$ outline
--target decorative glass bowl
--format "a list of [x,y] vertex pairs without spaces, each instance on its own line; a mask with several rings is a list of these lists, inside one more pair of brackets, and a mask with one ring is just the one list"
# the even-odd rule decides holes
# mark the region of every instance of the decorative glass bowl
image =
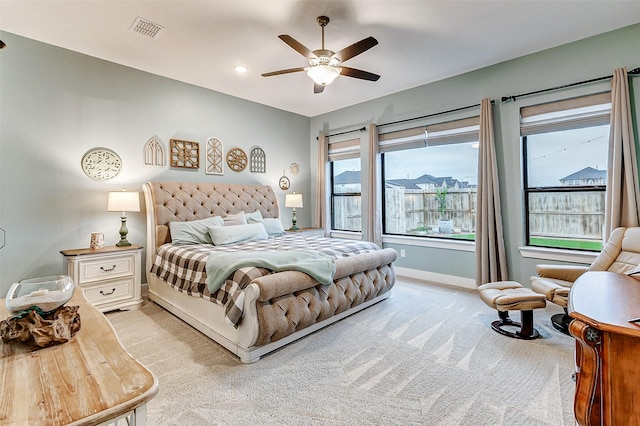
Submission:
[[70,300],[73,294],[75,288],[75,284],[69,275],[53,275],[21,280],[12,284],[6,296],[6,306],[9,311],[13,313],[37,308],[43,313],[51,312],[62,306]]

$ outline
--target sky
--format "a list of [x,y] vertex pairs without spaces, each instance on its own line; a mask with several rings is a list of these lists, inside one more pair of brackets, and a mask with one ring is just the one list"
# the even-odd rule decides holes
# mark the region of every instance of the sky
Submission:
[[607,170],[609,136],[609,125],[580,129],[527,136],[529,187],[544,186],[560,186],[560,179],[589,166],[599,170]]

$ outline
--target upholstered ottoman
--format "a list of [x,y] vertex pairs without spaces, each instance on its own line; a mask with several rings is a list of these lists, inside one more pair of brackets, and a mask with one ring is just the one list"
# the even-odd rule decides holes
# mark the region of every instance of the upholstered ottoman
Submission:
[[[492,329],[499,333],[510,337],[528,340],[537,338],[540,336],[537,330],[533,326],[533,309],[542,308],[546,307],[546,300],[544,295],[536,293],[531,290],[524,287],[519,283],[514,281],[499,281],[481,285],[478,289],[481,299],[489,306],[497,310],[500,319],[492,323]],[[512,321],[509,317],[508,311],[517,310],[521,311],[521,323]],[[511,331],[505,327],[515,329],[515,331]]]

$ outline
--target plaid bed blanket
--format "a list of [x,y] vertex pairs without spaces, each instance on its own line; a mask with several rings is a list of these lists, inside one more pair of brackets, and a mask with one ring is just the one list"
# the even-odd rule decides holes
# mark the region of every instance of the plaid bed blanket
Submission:
[[221,288],[212,294],[208,290],[206,282],[206,263],[210,253],[221,252],[252,251],[310,250],[326,254],[335,258],[346,257],[378,250],[378,246],[369,242],[324,237],[321,232],[305,232],[303,233],[290,233],[266,240],[244,242],[225,246],[215,246],[206,244],[174,246],[169,243],[160,247],[155,255],[151,272],[179,291],[192,296],[205,298],[224,307],[226,320],[230,325],[237,327],[243,315],[244,289],[256,278],[273,273],[268,269],[257,267],[244,267],[233,272],[225,281]]

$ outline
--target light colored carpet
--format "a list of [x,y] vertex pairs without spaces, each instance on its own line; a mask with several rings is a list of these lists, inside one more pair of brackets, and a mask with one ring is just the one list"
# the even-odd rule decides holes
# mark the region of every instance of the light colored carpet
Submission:
[[[573,425],[573,339],[556,331],[550,325],[549,316],[562,310],[553,304],[534,313],[535,323],[543,338],[532,341],[523,341],[499,335],[490,329],[490,323],[498,316],[474,292],[399,279],[390,298],[268,355],[253,364],[245,365],[223,348],[152,302],[146,301],[139,310],[114,312],[107,315],[127,350],[154,373],[159,381],[159,393],[148,405],[148,424],[153,425],[441,425]],[[513,312],[512,317],[519,320],[519,312]]]

